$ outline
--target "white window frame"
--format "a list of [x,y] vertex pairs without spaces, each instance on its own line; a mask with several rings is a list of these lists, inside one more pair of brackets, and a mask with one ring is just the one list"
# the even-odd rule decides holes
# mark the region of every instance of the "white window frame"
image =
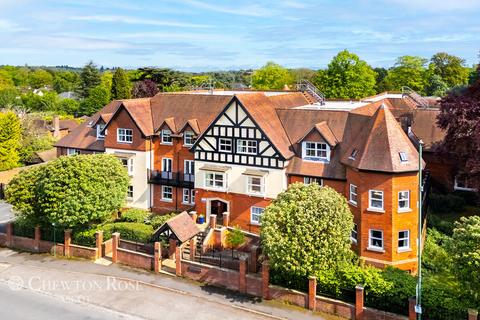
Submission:
[[185,204],[190,204],[190,189],[186,188],[183,188],[182,193],[182,203]]
[[129,185],[127,191],[127,198],[128,200],[132,200],[134,196],[134,189],[133,185]]
[[[213,189],[222,190],[226,189],[226,175],[225,173],[217,172],[212,172],[209,171],[205,172],[205,179],[204,183],[206,188]],[[222,184],[221,186],[216,186],[216,182],[218,182],[221,180]],[[211,178],[208,176],[212,175],[212,177]],[[221,179],[218,178],[221,177]]]
[[228,153],[233,151],[233,144],[232,139],[228,138],[219,138],[218,145],[218,151]]
[[67,155],[69,156],[78,155],[80,154],[80,150],[79,150],[75,148],[67,148]]
[[[368,248],[370,250],[383,252],[384,250],[384,241],[383,230],[379,229],[369,229]],[[381,233],[381,237],[375,237],[373,236],[373,232],[379,232]],[[382,246],[378,246],[374,244],[374,240],[381,241]]]
[[132,129],[124,128],[117,128],[117,142],[120,143],[125,143],[132,144],[133,142],[133,131]]
[[399,152],[399,156],[400,160],[401,163],[405,163],[409,162],[409,158],[407,153],[405,152]]
[[[120,158],[122,164],[127,171],[130,176],[132,176],[134,171],[134,162],[133,158]],[[126,161],[126,163],[123,162]]]
[[[384,212],[384,194],[382,190],[369,190],[369,205],[368,210],[371,211]],[[373,199],[372,195],[375,192],[381,193],[381,200],[377,199]],[[381,201],[381,208],[373,206],[373,201]]]
[[304,177],[304,179],[303,183],[306,185],[308,185],[312,183],[316,183],[320,185],[321,186],[323,186],[323,180],[322,178],[314,177]]
[[[398,248],[398,252],[410,251],[410,230],[400,230],[398,233],[398,240],[397,244]],[[402,246],[400,246],[400,241],[405,241],[406,243],[406,245]],[[404,232],[406,232],[406,238],[405,236],[401,238],[400,235],[400,234]]]
[[195,204],[195,189],[190,189],[190,202],[191,204]]
[[265,208],[254,206],[252,206],[250,210],[250,223],[253,225],[261,225],[261,216],[263,215]]
[[184,174],[189,174],[194,175],[195,173],[194,165],[195,161],[193,160],[184,160]]
[[[410,202],[410,190],[404,190],[398,192],[398,212],[407,212],[411,211]],[[401,207],[401,203],[405,202],[406,202],[406,206]],[[406,194],[406,198],[405,199],[401,199],[401,196]]]
[[171,158],[165,157],[163,158],[162,159],[162,172],[172,172],[173,168],[173,159]]
[[160,143],[164,145],[172,145],[173,143],[173,139],[171,136],[172,133],[171,130],[167,129],[162,129],[161,132],[161,138]]
[[[173,187],[171,186],[167,186],[163,185],[161,189],[161,200],[165,202],[173,202]],[[164,197],[169,194],[171,196],[169,197]],[[170,189],[170,191],[167,191],[167,189]]]
[[183,137],[184,142],[184,146],[190,147],[191,146],[194,144],[194,132],[192,131],[185,131]]
[[353,243],[357,244],[358,240],[358,226],[355,222],[354,225],[354,226],[352,230],[351,231],[350,238]]
[[238,139],[237,142],[237,153],[240,154],[256,155],[258,152],[258,144],[256,140],[246,139]]
[[105,124],[98,124],[96,127],[96,136],[98,140],[103,140],[105,138],[105,134],[101,132],[104,130],[105,126]]
[[[258,176],[251,176],[247,175],[247,192],[248,194],[257,195],[264,195],[265,191],[265,184],[264,177]],[[260,181],[260,183],[259,184],[255,183],[253,183],[253,179],[259,179]],[[257,191],[253,190],[253,187],[260,187],[260,191]]]
[[[330,147],[327,143],[323,142],[306,141],[302,141],[302,157],[304,160],[311,161],[318,161],[329,162],[330,160],[330,156],[331,152]],[[308,155],[309,151],[314,153],[314,155]],[[319,155],[324,152],[325,152],[325,156]]]
[[350,184],[349,189],[349,201],[352,205],[357,206],[358,202],[358,188],[356,185],[352,184]]
[[477,189],[468,187],[468,180],[466,176],[464,179],[464,186],[459,186],[458,181],[459,178],[457,174],[455,177],[454,184],[454,190],[461,191],[469,191],[473,192],[477,191]]

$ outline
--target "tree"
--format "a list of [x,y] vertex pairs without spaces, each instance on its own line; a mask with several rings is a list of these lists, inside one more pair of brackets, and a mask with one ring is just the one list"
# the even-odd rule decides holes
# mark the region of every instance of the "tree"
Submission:
[[5,192],[7,201],[11,203],[20,217],[42,225],[48,225],[52,223],[65,228],[72,228],[96,222],[102,222],[106,220],[124,204],[129,183],[128,174],[118,159],[111,155],[102,154],[94,155],[81,155],[62,157],[37,168],[24,170],[15,176],[9,184]]
[[480,80],[477,80],[473,85],[461,91],[455,91],[451,92],[441,100],[440,107],[440,112],[437,118],[437,123],[439,127],[445,130],[446,134],[442,147],[439,151],[440,156],[447,154],[456,160],[457,170],[461,173],[466,174],[470,185],[480,191],[480,91]]
[[79,95],[83,98],[87,98],[89,94],[90,90],[99,85],[100,85],[101,81],[100,74],[98,70],[96,65],[91,61],[85,65],[82,70],[80,76],[80,80]]
[[78,89],[80,85],[80,76],[75,72],[70,71],[66,71],[64,72],[57,72],[55,75],[54,81],[53,82],[53,86],[56,92],[59,93],[73,91],[79,90]]
[[351,53],[347,50],[343,50],[336,55],[329,64],[327,69],[323,72],[319,72],[315,81],[319,89],[324,93],[327,98],[352,99],[357,99],[376,94],[375,88],[377,75],[369,65],[355,54]]
[[232,252],[232,257],[233,255],[233,250],[244,244],[245,240],[245,236],[239,226],[235,226],[234,230],[228,231],[227,230],[226,241],[227,245],[231,248]]
[[20,93],[17,89],[13,88],[6,88],[4,89],[0,89],[0,108],[10,109],[14,107],[22,104],[22,102],[20,98]]
[[10,88],[14,87],[14,83],[12,78],[10,74],[5,70],[0,70],[0,89]]
[[141,80],[150,79],[156,83],[160,91],[171,91],[180,90],[188,84],[188,80],[185,74],[181,72],[166,68],[140,68],[137,73],[135,73],[136,78],[132,78],[135,80]]
[[46,91],[48,92],[44,92],[43,96],[38,95],[30,92],[30,93],[21,96],[23,104],[27,110],[32,111],[56,111],[58,107],[60,100],[56,92],[50,91]]
[[386,87],[384,80],[388,73],[388,70],[382,67],[378,67],[373,69],[377,75],[376,78],[376,92],[379,93],[386,91],[388,91],[388,89]]
[[159,91],[158,87],[157,86],[153,81],[149,79],[145,79],[145,80],[135,82],[134,88],[132,90],[132,94],[134,98],[139,98],[152,97],[156,95]]
[[112,81],[111,94],[112,99],[128,99],[131,97],[130,90],[130,83],[127,75],[123,69],[121,68],[117,68],[114,73]]
[[433,96],[442,97],[445,95],[449,88],[447,84],[443,81],[441,76],[436,74],[432,74],[430,78],[427,86],[425,89],[426,94],[430,96]]
[[36,152],[52,149],[53,147],[54,140],[50,133],[38,127],[35,123],[36,117],[26,114],[21,117],[21,123],[22,133],[21,135],[19,152],[20,162],[25,165],[32,163],[36,156]]
[[48,85],[52,85],[53,83],[53,77],[51,73],[43,69],[38,69],[33,72],[29,74],[29,83],[32,88],[41,88]]
[[268,258],[272,267],[278,271],[297,276],[304,276],[317,275],[326,270],[334,271],[341,267],[349,264],[354,256],[351,246],[350,233],[353,228],[353,218],[345,198],[330,187],[321,187],[317,184],[306,185],[297,183],[289,186],[287,190],[281,193],[265,210],[262,216],[261,236],[264,253]]
[[426,70],[425,65],[428,61],[423,58],[415,56],[403,56],[398,58],[393,68],[389,70],[387,75],[384,80],[388,90],[401,90],[405,85],[413,90],[423,94],[426,83]]
[[306,68],[299,68],[295,69],[289,70],[292,75],[295,82],[299,82],[302,80],[307,80],[311,82],[313,82],[316,75],[316,73],[314,70]]
[[20,139],[21,131],[20,121],[15,113],[10,111],[5,113],[0,113],[0,171],[7,170],[19,166],[19,158],[18,151]]
[[80,103],[80,113],[84,115],[92,115],[104,106],[110,102],[110,93],[107,88],[101,85],[89,90],[89,96]]
[[61,99],[58,105],[58,111],[64,114],[71,115],[76,115],[79,113],[80,109],[80,104],[78,101],[71,99],[67,98],[63,98],[65,99]]
[[461,217],[459,221],[455,222],[455,228],[450,242],[449,243],[448,250],[453,260],[454,264],[453,270],[464,285],[477,299],[479,297],[480,289],[480,216],[473,216],[469,217]]
[[110,71],[106,71],[102,73],[101,78],[101,85],[106,88],[110,93],[112,89],[113,75]]
[[267,62],[267,64],[261,68],[255,71],[252,76],[252,82],[253,88],[261,90],[281,90],[285,87],[283,86],[292,84],[294,80],[293,77],[289,71],[278,64],[276,64],[273,62]]
[[444,52],[439,52],[432,56],[431,60],[431,64],[433,67],[434,74],[439,75],[441,78],[447,85],[450,88],[457,86],[465,85],[467,83],[469,74],[469,69],[465,65],[465,60],[456,56],[448,54]]

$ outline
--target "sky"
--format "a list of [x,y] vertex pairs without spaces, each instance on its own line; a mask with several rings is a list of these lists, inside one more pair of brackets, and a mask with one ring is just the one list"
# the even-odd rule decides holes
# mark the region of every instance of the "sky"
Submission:
[[165,0],[0,0],[0,65],[60,65],[81,66],[92,59],[98,66],[134,68],[145,66],[167,67],[187,71],[204,71],[258,68],[270,60],[290,68],[306,67],[316,69],[325,67],[336,53],[344,49],[354,52],[374,67],[391,67],[398,56],[415,54],[429,59],[434,53],[442,51],[461,56],[470,65],[479,61],[480,39],[480,0],[281,0],[273,1],[251,0],[233,1]]

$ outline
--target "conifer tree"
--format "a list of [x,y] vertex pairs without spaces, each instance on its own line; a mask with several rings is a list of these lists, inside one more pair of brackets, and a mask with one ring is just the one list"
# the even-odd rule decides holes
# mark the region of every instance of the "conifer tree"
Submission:
[[131,90],[129,80],[127,75],[125,71],[121,68],[117,68],[114,73],[112,81],[111,94],[112,99],[129,99],[131,96]]
[[16,114],[12,112],[5,113],[0,113],[0,171],[7,170],[19,166],[19,156],[18,152],[19,144],[21,136],[21,127],[20,122]]
[[91,61],[85,65],[81,72],[80,77],[81,81],[78,94],[83,98],[88,97],[91,89],[100,85],[101,81],[101,77],[96,65]]

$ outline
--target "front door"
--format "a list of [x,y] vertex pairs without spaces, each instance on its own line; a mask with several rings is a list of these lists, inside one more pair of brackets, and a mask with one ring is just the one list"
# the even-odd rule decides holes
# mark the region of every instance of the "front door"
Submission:
[[210,214],[215,214],[217,217],[217,224],[219,225],[223,225],[223,213],[227,211],[228,210],[227,203],[219,200],[213,200],[211,201],[210,210]]

